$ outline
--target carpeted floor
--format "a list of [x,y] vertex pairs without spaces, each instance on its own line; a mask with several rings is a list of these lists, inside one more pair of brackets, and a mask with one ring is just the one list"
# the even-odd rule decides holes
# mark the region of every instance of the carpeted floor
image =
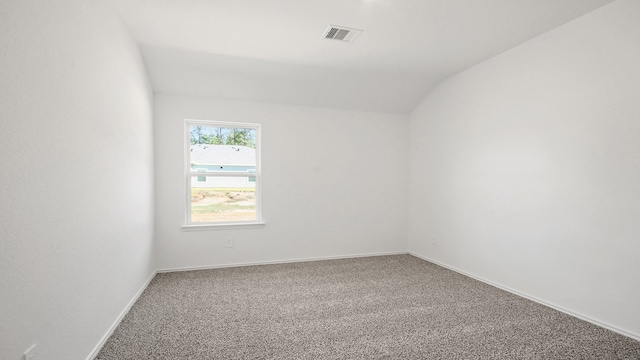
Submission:
[[617,334],[477,281],[409,255],[374,257],[157,274],[98,355],[98,360],[155,359],[623,359],[640,359],[640,342]]

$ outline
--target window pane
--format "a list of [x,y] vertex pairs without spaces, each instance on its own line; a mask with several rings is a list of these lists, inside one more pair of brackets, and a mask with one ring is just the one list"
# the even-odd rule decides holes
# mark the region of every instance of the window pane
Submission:
[[253,221],[257,220],[256,209],[256,197],[255,178],[253,182],[251,177],[213,176],[205,176],[205,182],[197,180],[202,176],[193,176],[191,179],[191,223],[198,223],[228,222],[245,221]]
[[216,172],[235,171],[255,171],[256,163],[256,129],[252,128],[227,128],[210,126],[190,125],[190,167],[192,171]]

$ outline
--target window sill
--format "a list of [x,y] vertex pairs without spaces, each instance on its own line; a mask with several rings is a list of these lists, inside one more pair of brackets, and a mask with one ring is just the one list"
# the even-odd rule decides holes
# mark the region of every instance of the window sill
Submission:
[[253,222],[249,223],[237,223],[215,224],[193,225],[185,225],[181,226],[182,231],[197,231],[216,230],[239,229],[245,229],[262,228],[267,224],[264,222]]

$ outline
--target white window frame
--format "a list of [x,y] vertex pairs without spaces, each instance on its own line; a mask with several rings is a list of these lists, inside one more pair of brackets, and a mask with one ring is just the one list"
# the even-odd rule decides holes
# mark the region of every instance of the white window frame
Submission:
[[[261,163],[261,124],[252,123],[229,122],[206,120],[184,119],[184,152],[185,216],[183,230],[207,230],[237,228],[250,228],[261,227],[265,225],[262,215]],[[196,176],[203,176],[204,174],[208,177],[213,176],[230,177],[246,177],[248,180],[248,175],[255,177],[256,205],[256,220],[247,221],[195,223],[191,222],[191,177]],[[206,172],[206,173],[191,170],[190,156],[191,152],[190,131],[190,126],[201,126],[231,128],[246,128],[255,129],[256,133],[255,147],[256,153],[256,157],[255,172],[242,171]]]

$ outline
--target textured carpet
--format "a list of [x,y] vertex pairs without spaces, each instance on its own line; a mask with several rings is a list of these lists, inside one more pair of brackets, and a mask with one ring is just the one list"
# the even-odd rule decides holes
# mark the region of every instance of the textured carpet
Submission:
[[155,359],[640,359],[640,342],[620,335],[477,281],[409,255],[376,257],[243,267],[158,274],[99,353],[98,360]]

